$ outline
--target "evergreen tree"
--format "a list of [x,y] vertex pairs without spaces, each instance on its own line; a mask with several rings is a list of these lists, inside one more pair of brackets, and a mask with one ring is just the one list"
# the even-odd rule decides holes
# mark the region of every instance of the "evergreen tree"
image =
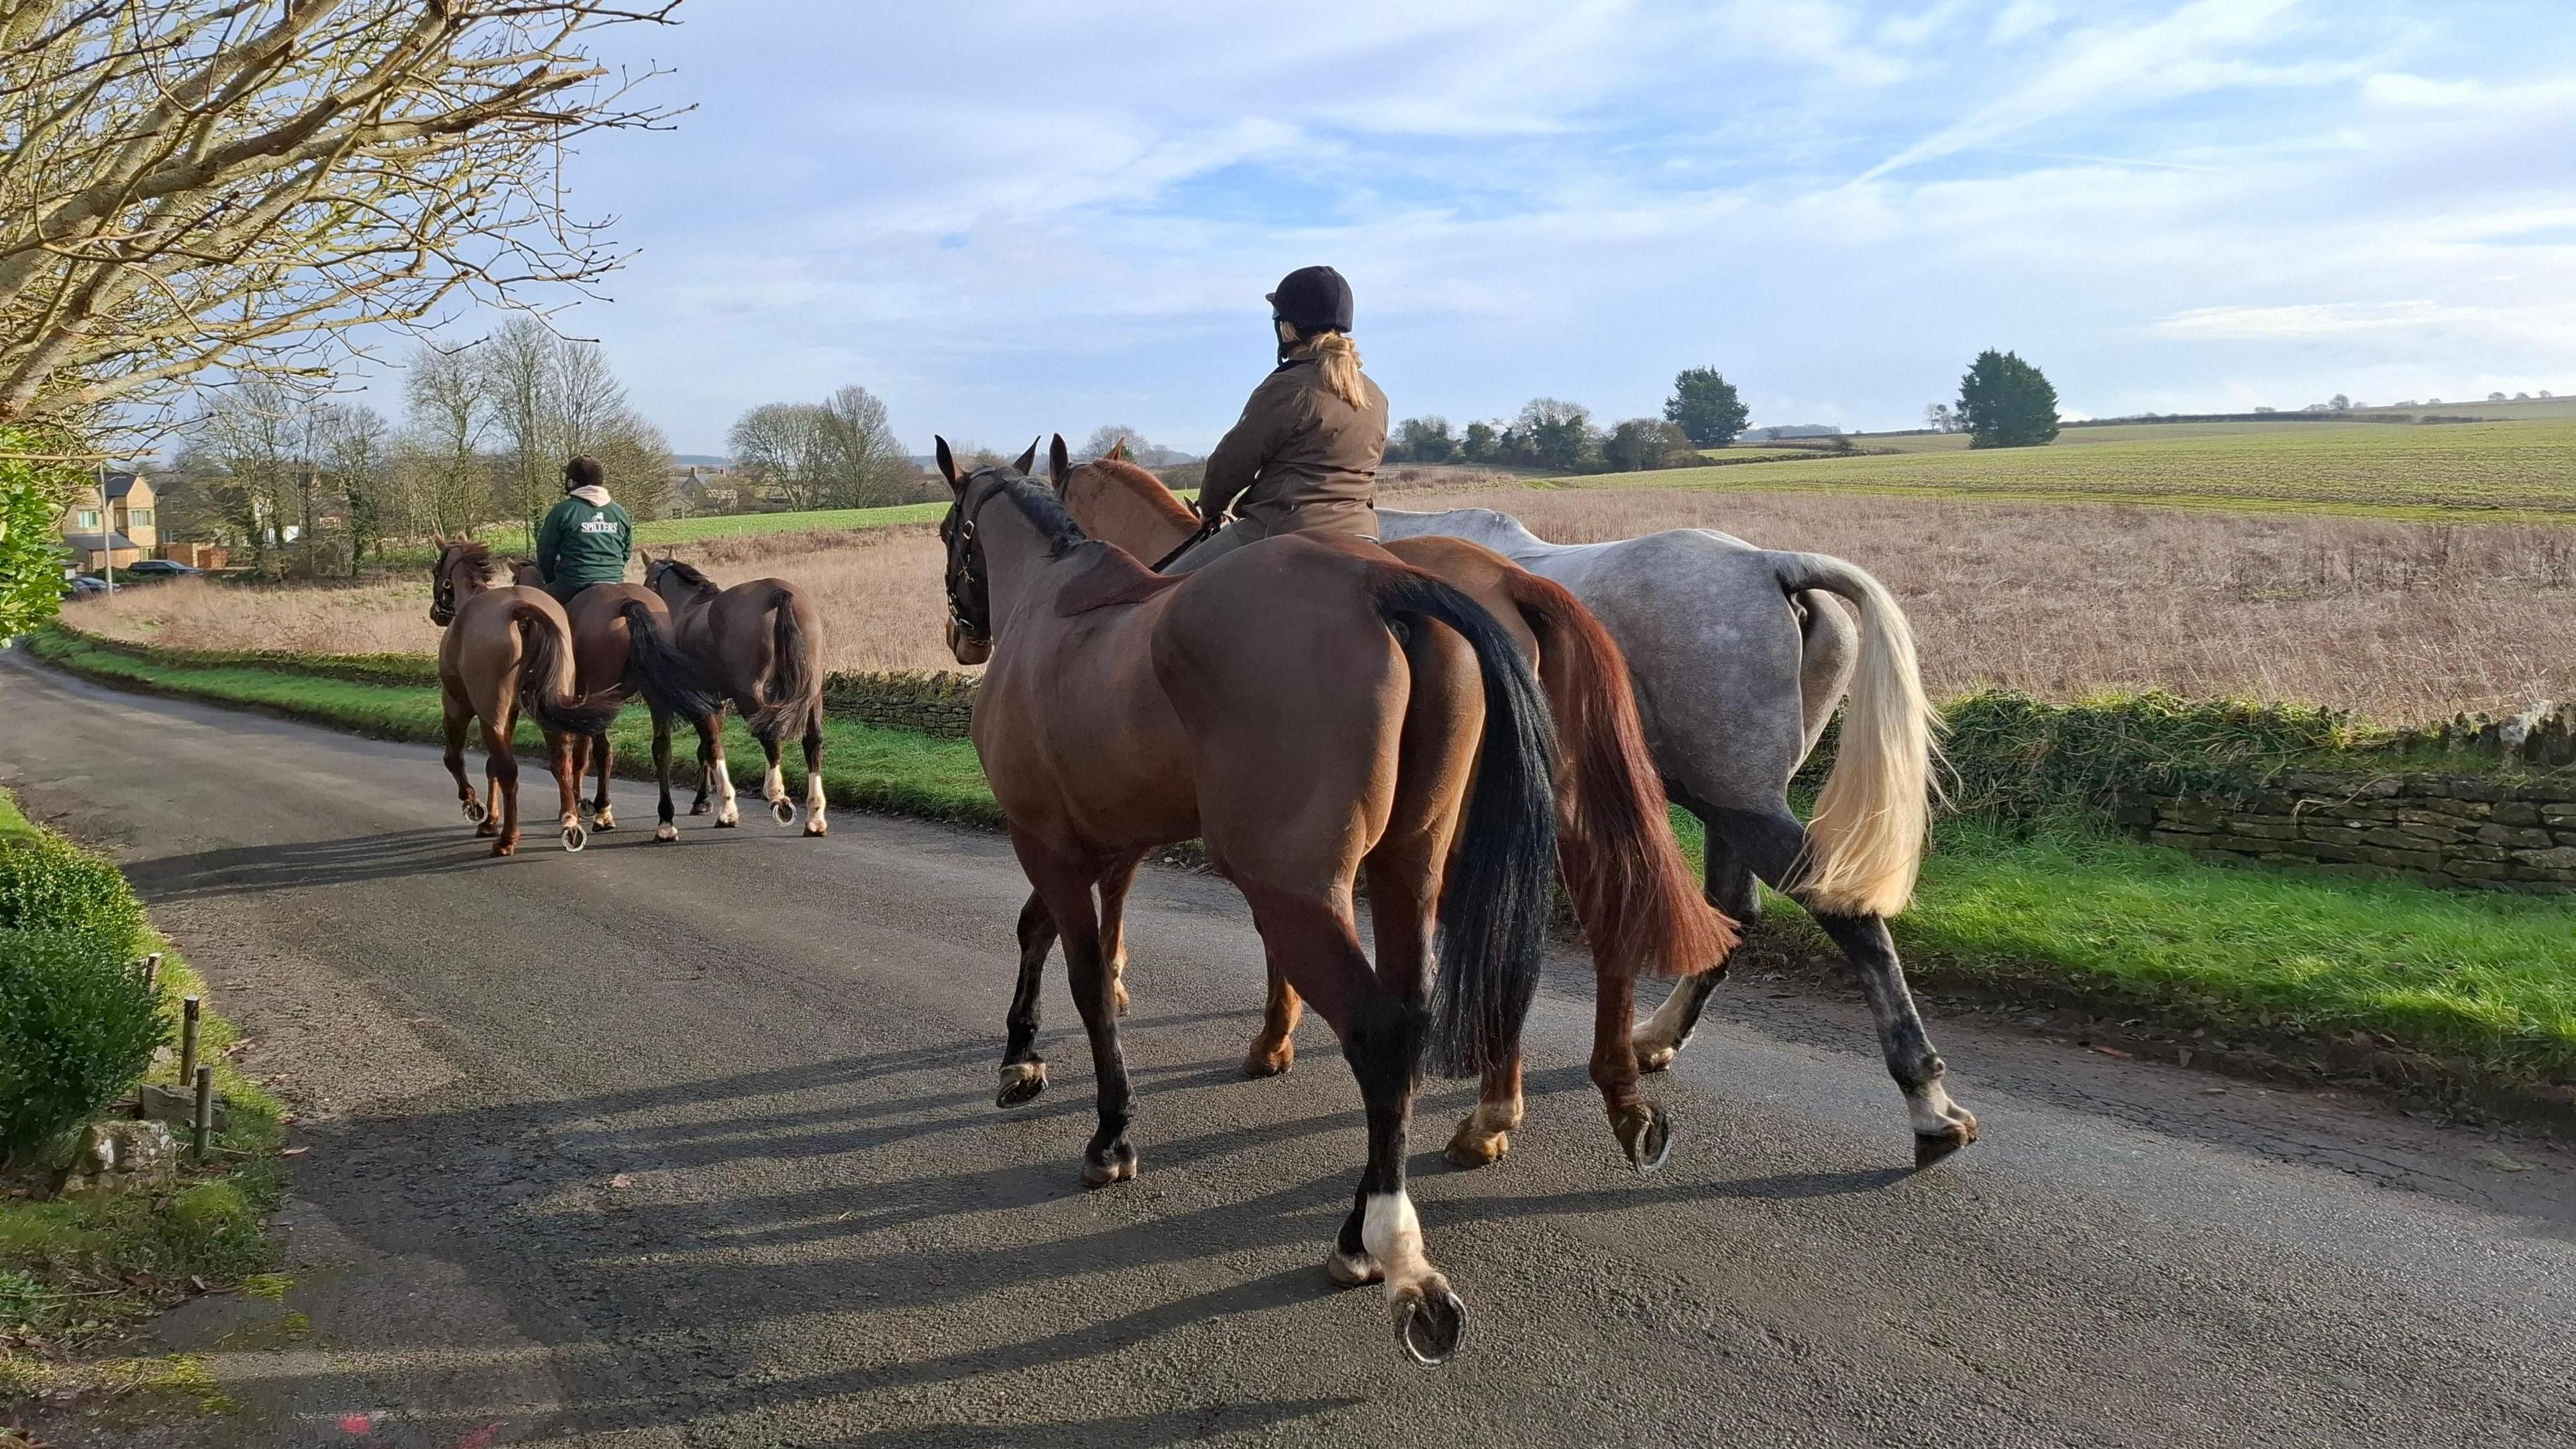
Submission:
[[1719,447],[1729,445],[1745,427],[1749,414],[1736,389],[1714,368],[1703,367],[1684,370],[1675,378],[1675,393],[1665,403],[1664,417],[1680,428],[1694,446]]
[[1957,413],[1975,448],[2034,446],[2054,440],[2059,434],[2056,392],[2039,369],[2012,353],[1988,350],[1978,355],[1962,379]]

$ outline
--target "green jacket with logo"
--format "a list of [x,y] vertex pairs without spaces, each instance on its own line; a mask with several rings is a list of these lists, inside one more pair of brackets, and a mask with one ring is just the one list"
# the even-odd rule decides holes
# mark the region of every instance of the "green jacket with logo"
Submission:
[[585,489],[563,498],[542,521],[537,538],[537,563],[549,584],[573,587],[622,581],[632,546],[632,523],[623,507],[603,495],[595,501],[580,495],[598,490]]

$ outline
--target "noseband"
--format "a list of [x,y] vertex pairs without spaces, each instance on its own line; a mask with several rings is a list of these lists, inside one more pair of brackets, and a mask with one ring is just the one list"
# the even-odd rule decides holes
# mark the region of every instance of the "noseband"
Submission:
[[954,510],[958,522],[948,538],[951,558],[947,587],[951,627],[970,643],[987,647],[991,644],[990,589],[976,535],[975,518],[979,509],[1003,489],[998,482],[970,501],[962,497]]

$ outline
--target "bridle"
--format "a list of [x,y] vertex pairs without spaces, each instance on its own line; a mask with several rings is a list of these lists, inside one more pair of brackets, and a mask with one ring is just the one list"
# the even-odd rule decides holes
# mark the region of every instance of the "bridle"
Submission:
[[444,550],[434,573],[433,598],[430,614],[433,624],[443,629],[453,622],[457,610],[456,589],[454,579],[455,560],[447,556]]
[[991,645],[990,588],[976,531],[975,518],[979,509],[1003,489],[998,481],[971,499],[962,494],[941,529],[950,554],[946,583],[951,628],[969,643],[987,648]]

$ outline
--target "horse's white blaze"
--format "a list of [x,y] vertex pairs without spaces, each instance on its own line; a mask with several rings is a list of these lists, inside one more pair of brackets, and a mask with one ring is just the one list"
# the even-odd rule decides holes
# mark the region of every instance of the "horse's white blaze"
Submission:
[[1390,1194],[1373,1194],[1368,1198],[1363,1217],[1361,1238],[1371,1257],[1384,1270],[1391,1290],[1432,1271],[1423,1251],[1418,1218],[1407,1194],[1399,1192]]

